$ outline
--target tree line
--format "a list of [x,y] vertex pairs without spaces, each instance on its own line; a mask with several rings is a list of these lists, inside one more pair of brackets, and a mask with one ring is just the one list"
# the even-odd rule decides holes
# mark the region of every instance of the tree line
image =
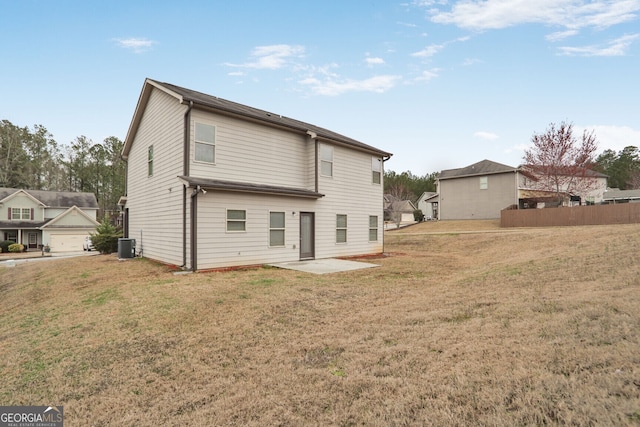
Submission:
[[[58,144],[51,133],[42,125],[36,124],[32,128],[18,126],[5,119],[0,124],[0,187],[18,188],[38,190],[91,192],[96,195],[102,215],[118,209],[117,201],[124,194],[126,164],[120,157],[123,142],[115,136],[106,137],[101,143],[96,143],[82,134],[69,144]],[[640,189],[640,152],[637,146],[628,146],[618,152],[608,149],[593,160],[592,153],[596,146],[591,143],[591,153],[585,156],[590,168],[608,175],[608,186],[621,189]],[[398,173],[394,171],[384,171],[384,192],[402,200],[416,201],[425,192],[436,192],[437,171],[421,176],[415,175],[409,171]],[[570,124],[561,123],[557,130],[553,123],[545,134],[534,134],[531,141],[535,144],[538,137],[557,144],[557,140],[574,142]],[[545,146],[540,146],[538,152],[557,152]]]
[[90,192],[96,194],[101,216],[118,209],[117,203],[120,196],[124,195],[126,166],[120,155],[123,145],[121,140],[113,136],[106,138],[100,143],[95,143],[85,136],[80,136],[68,144],[58,144],[51,133],[43,126],[38,124],[30,128],[17,126],[7,120],[1,120],[0,125],[0,187],[55,191]]

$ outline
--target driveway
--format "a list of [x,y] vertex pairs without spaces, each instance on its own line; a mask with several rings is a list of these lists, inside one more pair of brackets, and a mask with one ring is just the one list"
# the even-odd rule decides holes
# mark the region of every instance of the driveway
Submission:
[[85,256],[91,256],[100,254],[96,251],[86,252],[81,252],[53,253],[48,253],[44,255],[40,252],[30,252],[14,254],[3,254],[0,258],[0,267],[13,267],[18,264],[33,262],[51,261],[53,260]]

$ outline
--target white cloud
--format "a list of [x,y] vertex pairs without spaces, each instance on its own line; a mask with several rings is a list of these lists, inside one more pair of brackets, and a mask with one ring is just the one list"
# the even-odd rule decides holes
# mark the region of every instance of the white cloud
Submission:
[[125,39],[113,39],[119,47],[131,50],[135,53],[142,53],[151,49],[153,45],[158,44],[155,41],[144,38],[127,38]]
[[634,34],[621,37],[603,45],[594,45],[579,47],[571,47],[565,46],[559,48],[561,54],[569,56],[624,56],[629,48],[633,41],[639,38],[640,34]]
[[332,78],[321,80],[315,77],[310,77],[299,81],[300,84],[310,86],[313,92],[320,95],[335,96],[350,92],[371,92],[382,93],[394,87],[401,80],[401,76],[387,75],[381,75],[362,80],[357,80],[345,79],[338,81]]
[[578,30],[568,30],[564,31],[561,31],[550,34],[545,37],[548,41],[553,42],[559,41],[572,36],[578,34]]
[[438,72],[441,70],[436,68],[437,69],[427,70],[423,71],[421,75],[418,77],[413,80],[415,81],[428,81],[439,76]]
[[236,64],[226,63],[225,65],[233,67],[261,69],[269,69],[273,70],[280,69],[289,64],[292,58],[301,58],[304,54],[305,50],[304,46],[280,44],[278,45],[272,45],[255,47],[251,53],[252,60],[243,64]]
[[372,66],[373,65],[378,65],[385,64],[385,63],[384,59],[376,57],[369,57],[364,60],[366,61],[368,65]]
[[478,131],[473,134],[474,138],[478,138],[484,140],[495,140],[499,138],[500,137],[496,134],[491,132],[482,131]]
[[618,152],[627,146],[640,146],[640,131],[627,126],[600,125],[583,127],[575,125],[574,134],[577,138],[581,137],[584,130],[588,132],[593,131],[598,141],[598,153],[608,149]]
[[461,0],[454,3],[449,12],[432,8],[434,1],[417,2],[416,5],[430,8],[431,20],[436,23],[453,24],[462,28],[477,30],[500,29],[522,24],[535,23],[558,26],[574,30],[589,27],[601,29],[636,19],[637,14],[640,10],[640,0],[535,0]]
[[433,44],[420,51],[412,53],[411,56],[416,57],[431,57],[440,51],[445,47],[444,44]]
[[479,59],[475,58],[468,58],[464,60],[462,65],[465,66],[469,66],[483,62]]
[[524,153],[524,151],[532,148],[532,144],[528,143],[530,144],[517,144],[511,147],[504,150],[504,153],[509,154],[515,152],[520,152]]

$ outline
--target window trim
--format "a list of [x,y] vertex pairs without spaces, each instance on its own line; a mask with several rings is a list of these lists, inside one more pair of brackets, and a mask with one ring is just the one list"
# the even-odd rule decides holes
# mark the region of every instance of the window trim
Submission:
[[[284,211],[269,211],[269,247],[280,248],[286,246],[286,215]],[[271,220],[271,214],[282,214],[283,226],[281,227],[273,227]],[[282,232],[282,244],[276,245],[272,244],[272,240],[271,235],[272,231],[277,231]]]
[[[326,177],[333,177],[334,167],[334,147],[330,145],[326,144],[320,144],[320,172],[321,176]],[[331,170],[329,175],[325,174],[323,170],[323,164],[328,164]],[[327,153],[330,153],[330,160],[324,158],[323,153],[324,149],[328,150]]]
[[488,176],[481,176],[479,179],[479,188],[480,190],[484,190],[488,189]]
[[[378,237],[379,226],[378,225],[378,216],[376,215],[370,215],[369,218],[369,234],[368,239],[369,237],[369,242],[376,242],[379,240]],[[371,238],[371,234],[375,229],[375,235],[376,237],[373,241]],[[372,227],[372,219],[374,219],[375,217],[375,227]]]
[[[11,211],[10,221],[28,221],[33,220],[33,208],[15,207],[10,207]],[[16,215],[16,211],[19,213]],[[26,212],[26,217],[24,216]]]
[[[194,162],[210,165],[216,165],[216,157],[217,126],[212,124],[207,123],[200,121],[194,121],[194,151],[193,156]],[[211,162],[204,160],[198,159],[196,156],[196,148],[198,144],[207,145],[212,147],[213,151],[213,161]],[[198,125],[207,126],[213,128],[213,142],[201,140],[197,139],[197,130]]]
[[[382,183],[382,159],[378,157],[372,157],[372,166],[371,164],[372,172],[372,184],[377,185],[381,185]],[[378,180],[376,183],[376,175]]]
[[151,145],[148,148],[148,177],[152,177],[154,172],[154,147],[155,146]]
[[[336,214],[336,244],[346,244],[348,241],[348,215],[346,214]],[[344,241],[339,241],[339,231],[341,231],[344,230]],[[340,227],[339,221],[340,217],[344,217],[344,227]]]
[[[247,213],[246,209],[226,209],[226,213],[225,217],[226,219],[225,224],[227,233],[246,233],[247,225]],[[229,230],[229,223],[243,223],[244,226],[242,230]],[[229,218],[229,213],[233,211],[236,212],[244,212],[244,219]]]

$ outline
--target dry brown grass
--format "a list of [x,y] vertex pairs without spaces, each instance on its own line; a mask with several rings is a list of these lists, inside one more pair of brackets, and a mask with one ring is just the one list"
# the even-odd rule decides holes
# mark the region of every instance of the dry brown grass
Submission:
[[503,232],[490,222],[452,223],[425,223],[385,235],[387,250],[395,255],[376,261],[382,267],[322,276],[271,268],[176,276],[165,267],[145,260],[118,261],[111,255],[27,264],[0,270],[0,405],[63,404],[69,426],[238,425],[489,425],[640,425],[640,225],[513,230]]

